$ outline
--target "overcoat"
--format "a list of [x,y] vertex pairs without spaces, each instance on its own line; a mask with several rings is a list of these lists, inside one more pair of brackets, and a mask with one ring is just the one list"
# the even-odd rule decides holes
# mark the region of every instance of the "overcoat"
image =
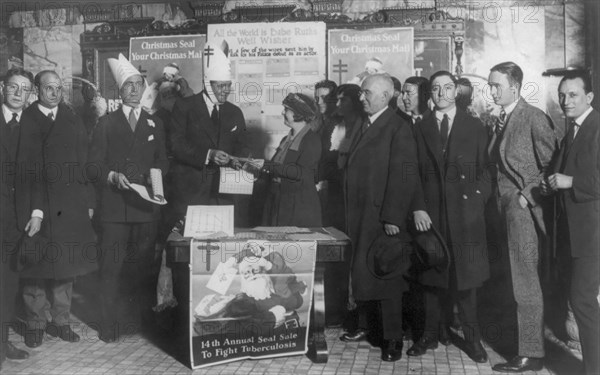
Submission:
[[220,125],[214,124],[212,120],[205,101],[205,93],[201,92],[192,96],[180,99],[175,103],[171,117],[170,143],[172,148],[173,160],[171,174],[174,210],[181,214],[185,214],[188,205],[203,205],[232,204],[232,196],[219,193],[220,167],[212,163],[206,163],[209,149],[221,150],[231,155],[244,157],[248,156],[244,147],[244,137],[246,137],[246,124],[241,109],[230,102],[226,102],[220,106]]
[[86,168],[88,152],[88,138],[86,129],[81,119],[64,103],[59,103],[55,121],[52,121],[40,111],[37,103],[33,103],[23,113],[21,124],[24,134],[35,130],[28,129],[38,127],[42,132],[42,159],[41,170],[42,194],[44,201],[44,217],[40,233],[32,238],[39,241],[31,241],[26,237],[23,246],[26,253],[41,250],[41,257],[30,264],[26,264],[20,274],[21,277],[63,279],[85,274],[97,270],[96,236],[87,210],[95,208],[95,200],[93,186],[89,183]]
[[[434,225],[446,239],[456,274],[458,291],[479,287],[489,276],[489,265],[484,212],[484,206],[491,193],[491,183],[487,168],[487,148],[488,132],[479,120],[457,109],[451,128],[445,156],[442,152],[441,140],[435,113],[431,112],[415,128],[417,142],[421,188],[417,190],[414,210],[426,210]],[[449,287],[449,271],[431,268],[420,275],[420,281],[423,285],[445,288]]]
[[278,182],[270,181],[263,216],[263,223],[268,226],[284,226],[317,227],[322,226],[320,201],[315,184],[315,178],[321,153],[321,142],[318,134],[309,129],[297,146],[293,142],[286,155],[282,164],[269,163],[266,167],[270,177],[275,178]]
[[[563,139],[554,172],[562,173],[573,177],[573,188],[566,190],[561,190],[559,196],[560,209],[566,211],[568,226],[568,236],[570,244],[570,256],[575,257],[585,257],[592,256],[597,258],[600,254],[600,122],[600,113],[594,109],[585,119],[568,149],[565,144],[570,141],[571,136],[570,132]],[[558,230],[567,230],[559,227]]]
[[88,174],[93,175],[97,193],[99,197],[98,202],[99,219],[104,222],[136,223],[158,221],[160,206],[145,200],[131,190],[120,190],[115,186],[108,183],[108,176],[110,171],[120,172],[126,175],[130,182],[147,185],[147,180],[151,168],[157,168],[161,170],[163,178],[169,170],[163,124],[160,119],[142,110],[133,132],[121,107],[115,111],[102,117],[95,129],[90,147]]
[[353,140],[345,167],[345,199],[347,210],[347,232],[352,241],[353,251],[351,268],[352,288],[354,296],[357,300],[378,300],[396,298],[401,298],[401,292],[408,287],[402,276],[392,279],[384,280],[374,277],[368,269],[366,260],[369,247],[378,236],[384,235],[384,224],[389,223],[398,226],[402,232],[406,231],[406,222],[418,179],[416,147],[410,126],[396,115],[393,110],[387,108],[363,134],[358,130]]

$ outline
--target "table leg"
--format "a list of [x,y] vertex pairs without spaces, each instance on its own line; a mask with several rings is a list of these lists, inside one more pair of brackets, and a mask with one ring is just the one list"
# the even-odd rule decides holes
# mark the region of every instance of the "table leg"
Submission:
[[311,312],[312,317],[309,332],[310,336],[309,341],[309,346],[307,355],[314,363],[326,363],[328,360],[327,344],[325,338],[325,304],[324,281],[324,266],[317,264],[315,270],[313,294],[313,302]]

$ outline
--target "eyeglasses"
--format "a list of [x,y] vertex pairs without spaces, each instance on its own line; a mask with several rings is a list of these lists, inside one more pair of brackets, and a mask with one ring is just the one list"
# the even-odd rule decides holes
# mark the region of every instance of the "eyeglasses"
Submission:
[[359,97],[363,95],[366,96],[372,95],[371,94],[372,92],[371,91],[367,89],[368,90],[359,90],[358,95],[359,93]]
[[143,87],[144,83],[143,81],[134,81],[136,82],[130,81],[126,81],[128,82],[123,83],[123,89],[131,90],[134,89],[139,90]]
[[33,89],[31,86],[23,85],[19,85],[14,83],[10,83],[5,86],[6,88],[6,92],[9,94],[13,94],[17,93],[20,89],[25,93],[29,93],[33,91]]

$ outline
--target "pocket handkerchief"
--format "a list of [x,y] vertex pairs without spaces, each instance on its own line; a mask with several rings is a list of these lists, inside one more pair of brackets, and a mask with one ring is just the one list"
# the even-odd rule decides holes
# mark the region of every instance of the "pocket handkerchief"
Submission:
[[148,137],[148,141],[150,141],[154,140],[154,136],[152,134]]
[[233,132],[237,130],[237,126],[234,126],[231,130],[230,132]]

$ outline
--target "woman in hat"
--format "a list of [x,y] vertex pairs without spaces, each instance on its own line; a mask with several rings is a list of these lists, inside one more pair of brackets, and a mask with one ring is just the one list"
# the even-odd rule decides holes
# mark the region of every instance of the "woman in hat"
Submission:
[[276,152],[270,161],[266,163],[261,172],[270,178],[266,201],[263,213],[263,224],[271,226],[285,226],[318,227],[322,225],[320,203],[315,184],[315,175],[321,153],[321,142],[319,136],[311,130],[309,125],[316,117],[318,109],[312,98],[300,93],[290,93],[283,101],[284,109],[282,113],[285,125],[290,128],[290,132],[281,142]]

